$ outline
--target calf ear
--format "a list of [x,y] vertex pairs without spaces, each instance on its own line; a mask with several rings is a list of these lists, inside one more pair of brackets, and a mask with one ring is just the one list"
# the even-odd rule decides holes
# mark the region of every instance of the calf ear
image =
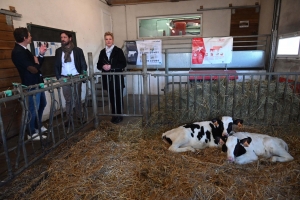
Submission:
[[237,157],[238,157],[246,153],[246,149],[241,145],[239,141],[238,141],[235,147],[234,152],[234,156]]
[[215,118],[211,120],[213,124],[214,123],[217,121],[217,118]]
[[233,122],[233,124],[237,125],[240,124],[238,123],[243,124],[243,120],[241,119],[235,119]]
[[226,145],[227,144],[223,144],[222,146],[222,150],[223,152],[227,152],[227,148],[228,149]]
[[252,141],[252,138],[250,137],[249,138],[248,136],[247,141],[249,145]]

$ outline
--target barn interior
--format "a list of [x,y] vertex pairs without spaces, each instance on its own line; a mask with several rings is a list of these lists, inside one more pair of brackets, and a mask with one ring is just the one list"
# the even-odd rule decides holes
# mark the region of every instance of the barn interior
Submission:
[[[1,179],[0,190],[0,199],[298,199],[300,195],[300,175],[299,122],[300,118],[299,55],[299,35],[300,25],[296,7],[300,7],[300,2],[291,0],[219,0],[215,1],[203,0],[121,0],[57,1],[41,2],[37,0],[26,2],[15,0],[5,0],[0,2],[0,95],[1,158],[0,175]],[[76,45],[82,48],[89,67],[88,74],[83,75],[82,101],[86,121],[71,122],[69,130],[61,126],[65,115],[64,100],[59,91],[60,85],[53,80],[53,57],[47,57],[43,73],[47,78],[44,89],[47,99],[47,106],[44,112],[42,123],[51,130],[47,132],[48,140],[39,142],[21,139],[26,125],[23,119],[23,105],[25,101],[26,89],[19,85],[20,81],[19,75],[11,60],[11,52],[15,43],[13,32],[17,27],[27,27],[31,32],[34,41],[60,42],[59,31],[64,30],[71,31],[74,35]],[[244,127],[234,126],[234,131],[243,131],[265,134],[283,139],[289,145],[289,152],[294,158],[292,162],[281,163],[262,158],[250,164],[242,165],[227,162],[225,153],[217,148],[202,149],[195,152],[174,153],[168,150],[169,146],[161,140],[162,133],[186,123],[210,119],[225,115],[244,119]],[[103,73],[96,68],[100,50],[105,47],[103,36],[106,31],[112,31],[115,37],[114,44],[124,50],[127,60],[125,75],[126,85],[125,89],[123,121],[117,125],[110,122],[112,116],[109,103],[101,82]],[[192,64],[193,38],[217,38],[219,37],[233,37],[232,62],[217,64]],[[145,56],[141,57],[142,63],[138,64],[131,60],[134,50],[130,49],[133,42],[156,40],[161,41],[161,64],[145,64]],[[279,54],[279,45],[287,38],[296,38],[297,51],[291,55]],[[78,83],[70,77],[69,84]],[[32,43],[29,48],[34,52],[34,47]]]

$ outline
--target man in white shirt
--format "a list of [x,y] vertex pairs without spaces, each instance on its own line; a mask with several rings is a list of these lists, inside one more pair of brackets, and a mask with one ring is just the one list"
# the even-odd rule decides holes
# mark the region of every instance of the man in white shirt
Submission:
[[[57,49],[55,55],[55,69],[56,77],[58,80],[65,77],[66,78],[71,75],[75,78],[79,78],[80,74],[87,70],[87,66],[83,52],[81,48],[74,46],[72,39],[72,32],[64,31],[60,33],[62,47]],[[81,91],[82,83],[78,81],[74,89],[75,111],[77,119],[81,121],[83,116],[82,117],[81,102]],[[69,125],[70,116],[72,112],[71,111],[72,92],[71,85],[67,85],[62,87],[64,97],[66,101],[66,110],[68,121],[66,121],[65,126]],[[78,92],[78,97],[76,91],[76,87]]]

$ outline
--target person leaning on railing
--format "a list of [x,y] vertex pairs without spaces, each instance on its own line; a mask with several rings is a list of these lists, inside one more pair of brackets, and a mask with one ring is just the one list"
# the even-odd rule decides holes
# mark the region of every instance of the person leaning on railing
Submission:
[[[13,50],[11,56],[12,60],[18,71],[21,79],[22,84],[26,86],[39,84],[40,83],[44,83],[42,75],[40,69],[44,58],[43,57],[47,50],[46,46],[42,45],[39,48],[39,56],[37,57],[32,55],[32,53],[27,49],[27,45],[31,43],[32,38],[30,33],[27,28],[20,27],[15,29],[13,34],[16,42]],[[40,139],[38,131],[38,127],[37,118],[38,117],[38,122],[41,122],[44,109],[47,104],[45,94],[44,92],[40,92],[35,94],[36,100],[36,106],[38,110],[38,116],[36,115],[33,97],[32,95],[28,96],[29,111],[30,115],[29,132],[28,137],[29,139],[38,140]],[[47,131],[47,127],[41,126],[41,132]],[[43,140],[48,137],[42,135]]]

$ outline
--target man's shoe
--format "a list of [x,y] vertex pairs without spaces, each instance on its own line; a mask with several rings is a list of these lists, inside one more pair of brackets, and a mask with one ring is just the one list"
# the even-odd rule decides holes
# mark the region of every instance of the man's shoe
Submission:
[[[47,127],[46,129],[43,125],[41,128],[41,132],[43,133],[43,132],[47,131]],[[35,129],[36,134],[38,131],[38,129]]]
[[[77,119],[79,123],[83,122],[81,123],[84,124],[87,122],[83,117],[82,119],[78,117]],[[81,120],[82,120],[82,121],[81,122]]]
[[123,121],[123,117],[116,117],[116,118],[112,123],[116,124],[122,122]]
[[[33,136],[28,135],[28,139],[36,140],[40,140],[40,138],[39,133],[36,133],[32,135]],[[48,137],[43,135],[42,134],[42,139],[46,139]]]
[[111,118],[111,122],[114,123],[114,121],[118,118],[114,116]]
[[71,127],[71,122],[68,120],[64,122],[64,126],[67,127],[70,125]]

